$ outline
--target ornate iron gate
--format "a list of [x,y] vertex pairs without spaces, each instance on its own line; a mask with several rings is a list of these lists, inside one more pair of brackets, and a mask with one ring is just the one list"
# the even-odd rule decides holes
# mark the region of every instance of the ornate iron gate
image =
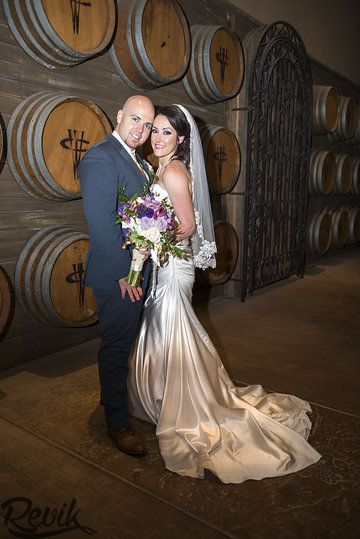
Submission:
[[244,244],[242,262],[242,302],[247,293],[252,294],[254,290],[295,274],[303,277],[305,252],[305,225],[307,205],[309,158],[310,160],[311,127],[312,79],[308,57],[301,38],[291,25],[284,22],[279,22],[256,30],[251,36],[258,44],[250,70],[248,85],[248,105],[246,190],[244,220]]

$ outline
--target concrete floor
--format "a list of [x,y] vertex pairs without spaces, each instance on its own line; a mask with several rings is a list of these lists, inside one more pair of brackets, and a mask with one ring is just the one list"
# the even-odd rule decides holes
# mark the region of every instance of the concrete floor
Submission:
[[[25,497],[30,501],[14,502],[14,514],[20,519],[1,523],[0,537],[10,537],[20,524],[29,531],[41,533],[67,525],[67,537],[82,537],[92,532],[98,538],[180,538],[301,539],[360,538],[360,420],[358,390],[360,379],[360,258],[357,250],[309,267],[304,280],[290,279],[258,292],[243,304],[239,300],[215,299],[208,305],[197,305],[197,313],[219,350],[228,371],[239,384],[260,383],[268,390],[295,394],[310,401],[313,406],[311,444],[324,456],[318,463],[297,474],[234,485],[224,485],[209,473],[201,480],[180,477],[164,469],[152,427],[136,420],[136,428],[145,438],[151,452],[144,458],[135,459],[118,452],[107,438],[98,396],[96,357],[97,341],[90,342],[2,373],[0,383],[0,445],[2,468],[0,482],[2,502],[15,497]],[[46,507],[58,510],[56,522],[51,527],[48,514],[42,523],[42,516]],[[21,516],[26,504],[40,509],[29,521]],[[5,518],[8,508],[5,504],[0,512]]]

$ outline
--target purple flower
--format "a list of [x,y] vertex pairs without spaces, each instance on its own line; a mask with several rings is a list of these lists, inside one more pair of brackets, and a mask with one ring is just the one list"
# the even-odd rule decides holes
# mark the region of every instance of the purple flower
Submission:
[[124,236],[127,236],[129,233],[129,229],[124,227],[122,227],[122,232]]
[[139,213],[139,218],[148,217],[148,218],[152,218],[154,214],[154,210],[150,208],[145,208],[144,210]]
[[140,223],[141,221],[141,227],[145,230],[146,230],[150,229],[153,225],[154,224],[152,219],[148,217],[144,216],[146,217],[142,217]]
[[159,231],[165,231],[167,228],[167,221],[165,217],[159,217],[161,218],[157,219],[156,224]]

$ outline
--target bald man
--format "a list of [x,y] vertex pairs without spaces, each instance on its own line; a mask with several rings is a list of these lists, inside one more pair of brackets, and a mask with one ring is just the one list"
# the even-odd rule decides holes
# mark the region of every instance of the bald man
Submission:
[[[117,115],[117,124],[113,133],[87,151],[79,165],[79,175],[82,189],[83,205],[88,224],[90,244],[86,268],[85,285],[92,288],[95,296],[100,326],[101,343],[98,357],[99,377],[108,435],[117,445],[120,450],[128,454],[139,456],[147,452],[145,445],[129,426],[128,395],[127,391],[128,359],[137,328],[148,278],[149,264],[145,263],[144,278],[141,287],[136,288],[128,285],[125,279],[130,268],[131,254],[128,249],[121,249],[124,242],[121,226],[115,223],[119,189],[123,187],[128,198],[141,191],[147,178],[148,167],[135,152],[149,137],[154,117],[154,106],[146,96],[137,95],[129,98]],[[136,160],[140,161],[140,169]]]

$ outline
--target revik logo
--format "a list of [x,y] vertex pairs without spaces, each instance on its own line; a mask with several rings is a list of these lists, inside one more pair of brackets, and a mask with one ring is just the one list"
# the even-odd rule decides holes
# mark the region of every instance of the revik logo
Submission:
[[78,530],[90,535],[96,532],[92,529],[79,523],[79,509],[76,509],[77,500],[73,498],[69,504],[65,503],[59,508],[54,508],[48,507],[42,508],[34,506],[32,501],[28,498],[24,497],[14,497],[3,502],[1,506],[4,517],[4,526],[12,536],[20,538],[46,538],[61,535],[73,531]]

